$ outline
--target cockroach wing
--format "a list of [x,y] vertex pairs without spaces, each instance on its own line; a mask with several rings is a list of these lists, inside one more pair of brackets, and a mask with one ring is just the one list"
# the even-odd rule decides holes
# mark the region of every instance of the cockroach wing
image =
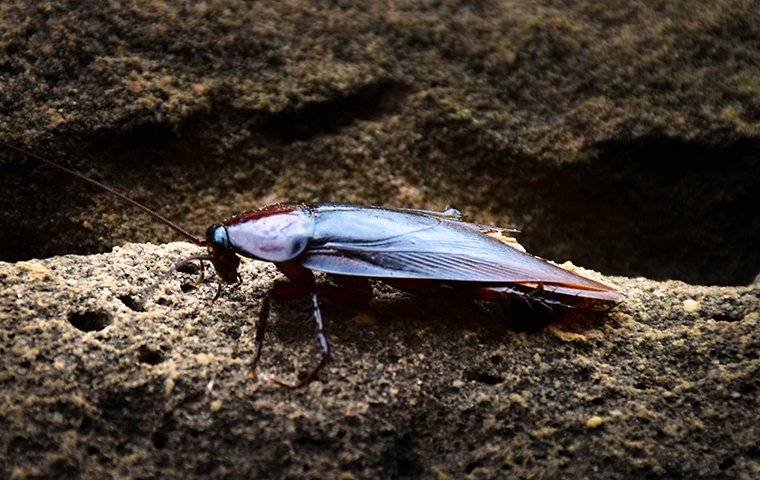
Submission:
[[313,207],[315,226],[314,235],[299,260],[306,268],[327,273],[379,278],[424,279],[431,280],[473,282],[488,284],[538,284],[580,291],[609,292],[610,287],[575,274],[511,247],[462,223],[422,212],[342,205],[322,205]]

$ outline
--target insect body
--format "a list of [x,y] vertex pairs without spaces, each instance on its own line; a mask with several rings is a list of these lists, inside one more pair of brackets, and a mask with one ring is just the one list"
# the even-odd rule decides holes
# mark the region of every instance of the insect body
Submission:
[[[569,306],[583,302],[587,305],[620,301],[623,295],[607,286],[570,272],[506,244],[487,234],[493,228],[466,222],[447,213],[334,204],[316,204],[285,203],[270,206],[236,216],[207,230],[208,258],[225,281],[236,282],[237,255],[272,262],[291,280],[291,289],[311,294],[318,337],[323,356],[316,368],[294,387],[300,387],[312,381],[331,355],[319,307],[318,290],[312,272],[321,272],[342,277],[342,282],[369,293],[367,279],[381,280],[393,286],[414,292],[432,285],[444,285],[471,292],[474,296],[487,300],[497,300],[539,289],[543,295],[553,297],[553,302]],[[266,327],[267,305],[259,323],[259,342]],[[261,343],[257,343],[256,362],[261,354]]]
[[206,242],[218,270],[224,272],[235,254],[255,259],[273,262],[288,276],[288,271],[303,269],[337,275],[378,279],[392,283],[397,279],[408,281],[434,281],[463,286],[496,288],[506,286],[535,288],[540,283],[546,292],[578,298],[617,301],[622,297],[610,287],[570,272],[506,244],[483,232],[485,227],[433,212],[335,204],[316,204],[285,203],[270,206],[234,217],[208,229]]
[[[271,262],[291,281],[271,293],[279,298],[310,295],[316,330],[322,356],[316,367],[304,378],[294,385],[279,384],[292,388],[302,387],[315,379],[323,366],[329,361],[331,353],[319,305],[319,294],[340,294],[340,290],[323,289],[316,284],[313,272],[332,274],[341,285],[349,285],[348,294],[368,299],[370,294],[369,279],[379,280],[406,291],[423,292],[435,287],[454,288],[485,300],[499,300],[518,295],[536,295],[539,301],[562,306],[590,308],[622,300],[623,295],[610,287],[551,264],[494,238],[496,228],[463,221],[457,211],[438,212],[422,210],[382,208],[335,204],[282,203],[244,213],[208,228],[205,239],[198,238],[151,210],[109,187],[34,154],[8,146],[110,192],[135,205],[200,246],[205,246],[209,252],[182,260],[175,267],[194,261],[211,261],[222,283],[237,283],[241,280],[237,271],[241,256]],[[269,295],[262,306],[257,327],[254,369],[260,357],[269,313]]]

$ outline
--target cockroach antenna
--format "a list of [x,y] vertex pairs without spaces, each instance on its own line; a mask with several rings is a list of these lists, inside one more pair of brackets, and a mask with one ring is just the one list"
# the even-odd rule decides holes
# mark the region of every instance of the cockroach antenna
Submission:
[[124,201],[140,209],[176,232],[185,237],[198,246],[206,246],[206,241],[192,234],[162,215],[113,188],[41,156],[16,146],[0,140],[0,145],[50,166],[62,171],[112,194]]

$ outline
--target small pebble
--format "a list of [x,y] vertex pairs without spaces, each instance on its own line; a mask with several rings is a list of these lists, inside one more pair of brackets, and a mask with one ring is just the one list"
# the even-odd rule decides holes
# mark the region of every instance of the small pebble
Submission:
[[591,416],[586,422],[586,428],[593,429],[597,428],[603,424],[604,423],[604,419],[602,417],[598,416]]
[[168,395],[172,392],[175,385],[175,381],[171,378],[169,378],[165,380],[164,385],[164,390],[166,395]]
[[683,307],[684,311],[688,313],[692,313],[697,312],[700,308],[700,303],[693,299],[687,299],[683,301]]
[[214,358],[212,354],[201,353],[196,355],[196,359],[199,364],[202,365],[208,365],[212,362]]

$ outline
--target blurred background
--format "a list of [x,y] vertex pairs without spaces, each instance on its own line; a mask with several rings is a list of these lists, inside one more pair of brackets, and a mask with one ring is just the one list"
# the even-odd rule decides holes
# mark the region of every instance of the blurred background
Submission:
[[[750,283],[760,269],[760,218],[757,199],[760,181],[760,8],[752,1],[699,2],[407,1],[372,2],[242,1],[114,1],[104,2],[4,0],[0,6],[0,139],[56,160],[117,187],[196,232],[232,214],[280,200],[329,201],[431,209],[458,208],[475,221],[521,228],[520,240],[530,252],[557,261],[569,260],[610,274],[681,280],[698,284],[739,285]],[[100,252],[125,242],[163,242],[175,239],[169,230],[106,195],[4,150],[0,156],[4,194],[0,198],[0,260],[8,261],[68,253]]]

